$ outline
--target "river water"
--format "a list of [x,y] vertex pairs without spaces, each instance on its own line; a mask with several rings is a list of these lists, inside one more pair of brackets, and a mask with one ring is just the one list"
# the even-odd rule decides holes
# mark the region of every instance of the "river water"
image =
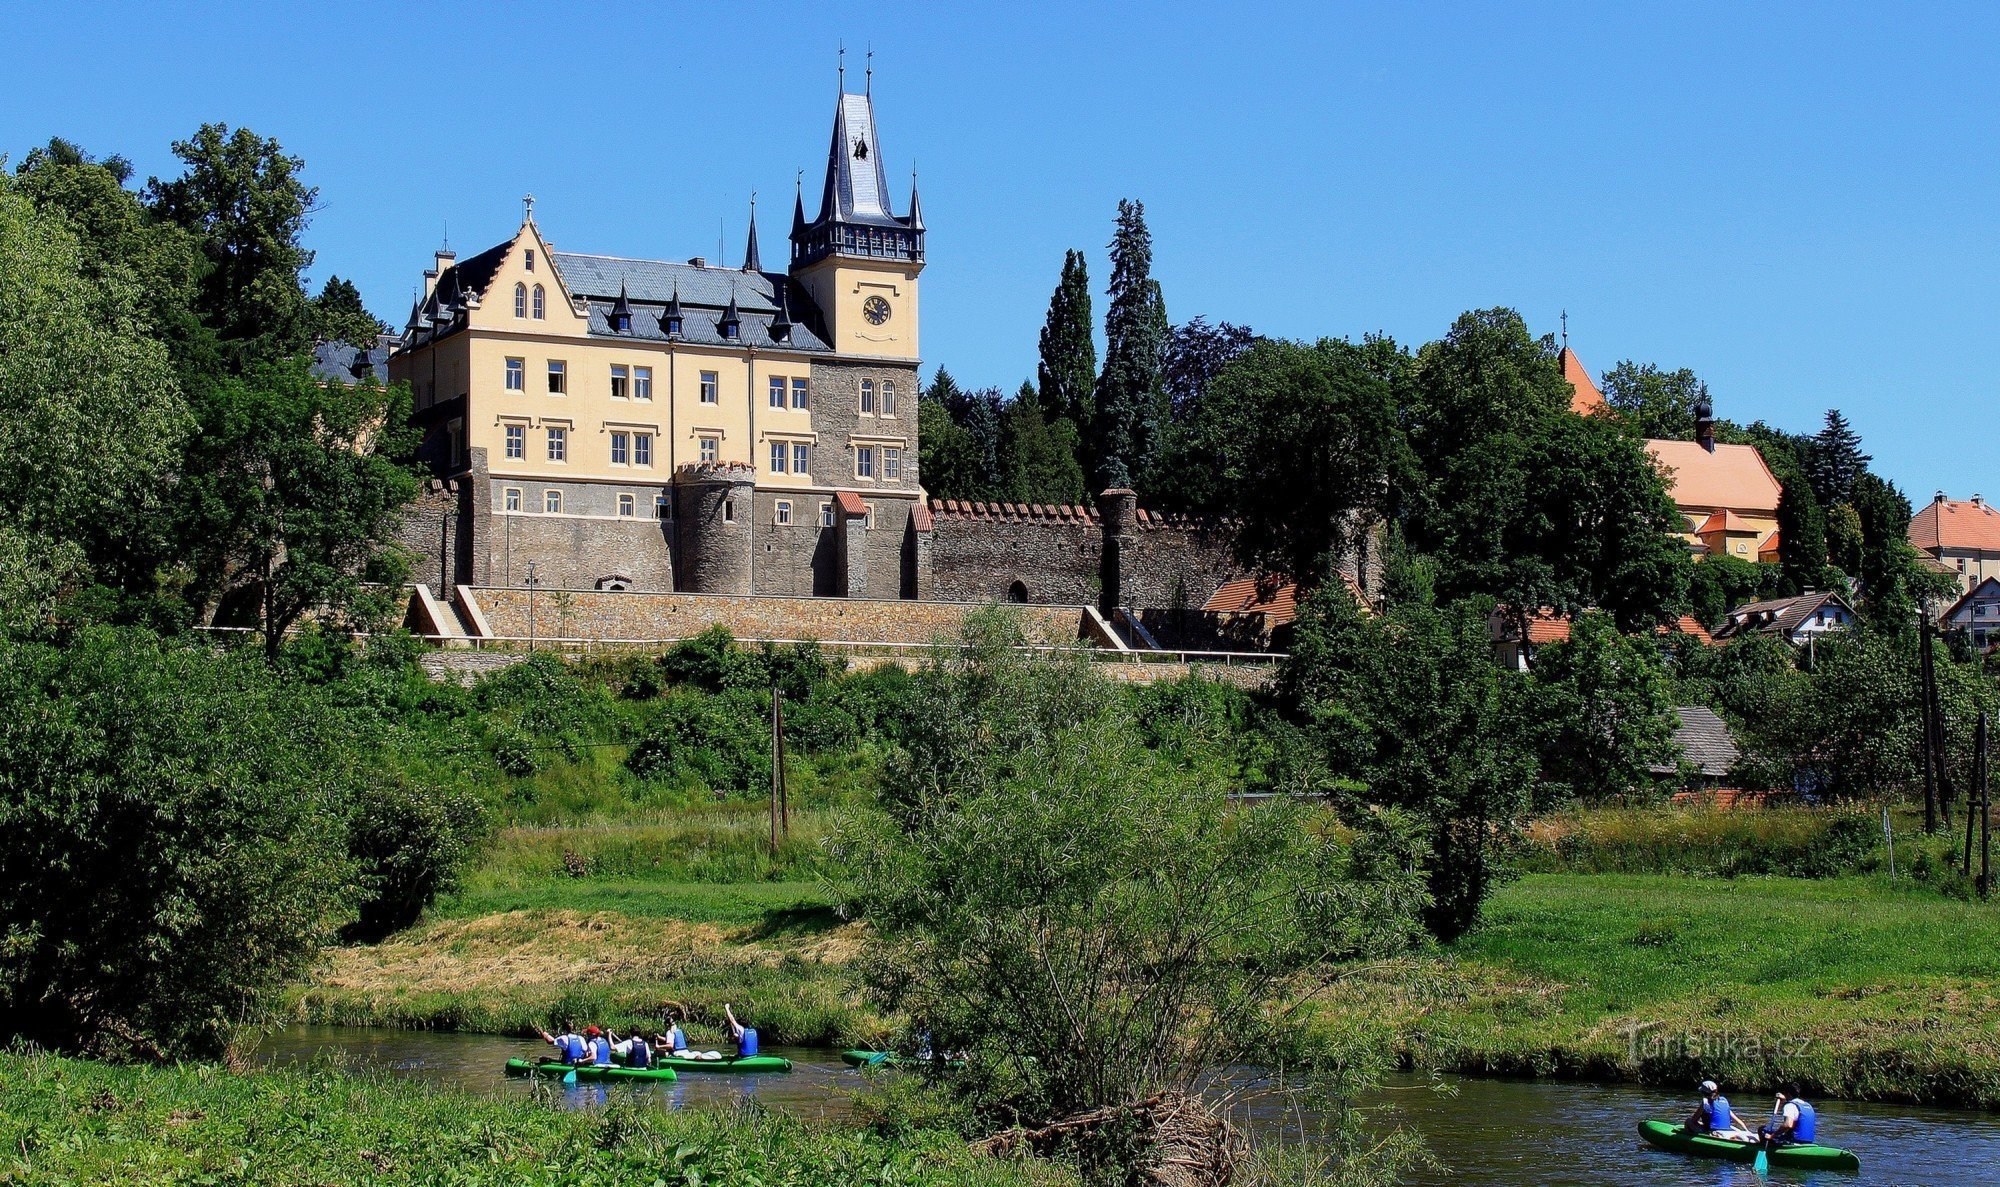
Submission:
[[[1692,1096],[1633,1086],[1447,1077],[1437,1080],[1399,1075],[1368,1103],[1393,1108],[1396,1119],[1417,1129],[1450,1170],[1411,1180],[1426,1187],[1451,1183],[1495,1184],[1506,1187],[1757,1187],[1800,1184],[1900,1187],[2000,1186],[2000,1113],[1824,1101],[1820,1110],[1822,1139],[1857,1153],[1864,1169],[1856,1174],[1775,1170],[1763,1181],[1750,1169],[1652,1150],[1638,1140],[1634,1127],[1639,1119],[1678,1117],[1692,1109]],[[506,1058],[538,1055],[545,1045],[497,1037],[333,1027],[294,1027],[266,1038],[256,1056],[269,1063],[331,1062],[338,1066],[377,1069],[486,1094],[528,1099],[535,1087],[501,1073]],[[836,1052],[823,1049],[767,1048],[795,1063],[791,1075],[685,1074],[668,1085],[542,1085],[562,1103],[587,1109],[615,1100],[655,1100],[664,1108],[753,1101],[803,1117],[838,1120],[848,1115],[850,1095],[865,1084],[861,1074],[841,1064]],[[1255,1128],[1274,1133],[1284,1124],[1284,1109],[1268,1102],[1246,1107]],[[1749,1119],[1768,1103],[1738,1093],[1735,1111]]]

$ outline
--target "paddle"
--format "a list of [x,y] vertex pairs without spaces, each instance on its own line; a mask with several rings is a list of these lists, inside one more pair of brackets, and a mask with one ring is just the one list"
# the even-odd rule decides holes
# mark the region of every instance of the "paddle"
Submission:
[[[1770,1166],[1768,1154],[1768,1139],[1760,1134],[1758,1151],[1753,1162],[1753,1172],[1760,1176],[1768,1175]],[[1774,1106],[1772,1114],[1774,1118],[1781,1116],[1782,1103],[1783,1097],[1781,1095],[1774,1100]]]

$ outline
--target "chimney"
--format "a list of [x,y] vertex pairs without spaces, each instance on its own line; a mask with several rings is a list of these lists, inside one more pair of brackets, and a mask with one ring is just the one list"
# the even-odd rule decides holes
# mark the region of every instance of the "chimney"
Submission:
[[1946,501],[1946,493],[1941,490],[1935,491],[1933,502],[1940,505]]
[[447,248],[440,248],[435,255],[434,272],[440,275],[455,262],[456,253]]
[[706,267],[706,261],[704,257],[691,257],[688,261],[689,265],[696,268],[701,269]]
[[1974,506],[1984,509],[1986,505],[1981,494],[1975,493],[1970,500]]

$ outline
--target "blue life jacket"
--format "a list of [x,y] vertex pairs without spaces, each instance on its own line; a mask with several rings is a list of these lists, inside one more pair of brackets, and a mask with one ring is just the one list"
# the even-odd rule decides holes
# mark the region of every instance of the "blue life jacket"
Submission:
[[611,1046],[608,1039],[600,1037],[591,1041],[591,1052],[592,1062],[598,1066],[610,1066],[612,1062],[611,1057]]
[[1795,1141],[1801,1143],[1813,1143],[1816,1139],[1816,1112],[1808,1102],[1801,1098],[1794,1098],[1790,1103],[1797,1105],[1798,1113],[1792,1136]]
[[1732,1126],[1732,1112],[1730,1103],[1726,1097],[1719,1094],[1707,1104],[1708,1116],[1710,1128],[1714,1130],[1729,1130]]
[[687,1042],[684,1033],[676,1023],[670,1029],[666,1036],[669,1052],[677,1054],[687,1051]]
[[628,1066],[638,1069],[645,1069],[651,1066],[651,1045],[646,1039],[635,1036],[631,1044],[628,1057]]
[[738,1041],[739,1056],[751,1056],[758,1054],[758,1038],[756,1029],[745,1027]]
[[566,1034],[558,1037],[558,1048],[560,1056],[564,1061],[572,1064],[584,1062],[586,1056],[584,1042],[581,1036],[574,1034]]

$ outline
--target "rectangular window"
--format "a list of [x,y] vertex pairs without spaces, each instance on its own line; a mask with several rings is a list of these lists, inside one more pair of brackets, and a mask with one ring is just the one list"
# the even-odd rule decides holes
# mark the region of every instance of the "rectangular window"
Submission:
[[635,517],[635,497],[628,493],[622,493],[617,496],[617,512],[620,517]]
[[790,500],[777,500],[775,506],[775,522],[779,525],[788,525],[792,523],[792,514],[793,506]]
[[652,400],[652,384],[653,372],[651,366],[639,366],[634,368],[634,379],[633,398],[639,400]]
[[809,406],[808,380],[803,377],[794,377],[791,382],[791,407],[795,410],[808,410]]
[[786,473],[789,454],[786,443],[780,442],[772,442],[770,448],[770,472],[777,474]]
[[885,447],[883,453],[883,476],[886,480],[897,481],[901,479],[901,458],[902,450],[897,447]]
[[610,436],[610,460],[613,465],[628,465],[630,459],[629,434],[624,432],[612,432]]
[[719,373],[712,371],[701,371],[699,379],[699,399],[702,404],[717,404],[719,400]]
[[524,256],[525,262],[525,270],[531,272],[535,271],[535,251],[532,249],[527,249]]
[[649,433],[636,433],[633,437],[633,462],[634,466],[649,467],[653,464],[653,435]]
[[835,518],[832,502],[821,502],[820,507],[820,525],[824,528],[829,528],[835,526]]
[[629,368],[623,364],[610,366],[611,399],[629,399]]
[[725,499],[722,508],[722,522],[732,525],[735,521],[733,499]]
[[510,357],[505,360],[505,391],[525,391],[525,360],[521,358],[514,358]]
[[779,376],[770,376],[768,387],[768,399],[770,407],[776,409],[784,409],[786,405],[786,393],[787,389],[786,378]]
[[517,512],[521,510],[522,494],[520,488],[506,488],[504,492],[504,506],[506,511]]
[[885,380],[881,385],[880,398],[880,414],[885,417],[894,417],[897,413],[897,394],[894,382]]
[[548,460],[552,462],[566,462],[567,429],[562,427],[548,427],[547,432],[547,450]]
[[712,437],[701,437],[699,441],[699,460],[704,463],[716,463],[719,459],[719,439]]
[[864,379],[860,381],[859,409],[860,415],[874,415],[876,411],[875,394],[875,387],[873,379]]
[[505,457],[511,460],[525,460],[525,441],[526,425],[510,424],[504,427]]
[[792,447],[792,473],[803,475],[808,474],[808,446],[804,443],[794,443]]
[[549,360],[548,365],[548,390],[550,394],[566,394],[566,362],[559,360]]
[[865,503],[863,520],[864,530],[872,530],[875,526],[875,510],[874,505]]
[[662,521],[671,519],[671,504],[666,494],[657,494],[654,499],[655,513],[655,518]]
[[544,512],[553,514],[561,512],[563,503],[562,492],[558,489],[546,489],[544,496]]
[[875,446],[863,445],[856,448],[856,476],[862,478],[873,478],[875,474]]

